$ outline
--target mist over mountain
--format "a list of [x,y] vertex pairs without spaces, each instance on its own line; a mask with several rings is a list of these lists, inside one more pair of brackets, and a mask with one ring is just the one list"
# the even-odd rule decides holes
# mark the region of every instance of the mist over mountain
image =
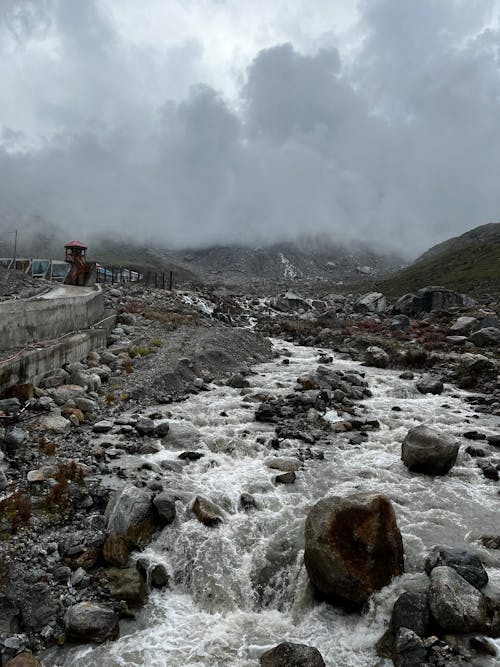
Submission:
[[4,96],[0,116],[0,238],[18,224],[28,233],[51,236],[44,219],[70,237],[111,235],[155,246],[198,249],[214,245],[270,245],[320,233],[338,244],[362,242],[374,248],[414,257],[433,244],[480,224],[498,219],[500,197],[497,180],[500,149],[499,41],[498,2],[491,0],[361,0],[354,9],[352,3],[296,2],[271,8],[262,3],[172,2],[149,1],[143,13],[134,2],[110,0],[70,3],[59,0],[3,0],[0,9],[0,74]]

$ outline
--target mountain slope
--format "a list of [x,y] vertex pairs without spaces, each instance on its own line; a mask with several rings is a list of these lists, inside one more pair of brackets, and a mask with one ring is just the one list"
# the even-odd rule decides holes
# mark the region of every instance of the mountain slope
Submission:
[[411,265],[377,284],[384,293],[395,296],[408,292],[412,292],[427,285],[439,285],[469,293],[492,293],[500,291],[500,223],[492,223],[475,228],[458,237],[454,237],[431,248],[422,255]]

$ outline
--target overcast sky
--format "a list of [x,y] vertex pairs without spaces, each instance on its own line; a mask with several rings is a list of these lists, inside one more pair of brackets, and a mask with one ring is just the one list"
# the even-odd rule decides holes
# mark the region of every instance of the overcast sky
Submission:
[[95,231],[102,229],[174,246],[196,246],[219,243],[276,241],[310,233],[330,233],[334,239],[366,241],[414,256],[434,243],[478,225],[500,220],[500,0],[252,0],[0,0],[0,225],[5,231],[37,215],[90,242]]

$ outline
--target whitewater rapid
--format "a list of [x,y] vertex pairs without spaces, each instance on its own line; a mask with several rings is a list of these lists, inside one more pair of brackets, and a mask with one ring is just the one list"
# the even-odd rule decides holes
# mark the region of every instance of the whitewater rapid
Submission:
[[[291,456],[308,445],[296,440],[283,441],[277,453],[268,446],[275,428],[253,420],[257,404],[246,398],[248,392],[217,385],[171,407],[172,422],[194,427],[199,432],[199,442],[169,447],[142,458],[161,474],[164,489],[178,496],[177,517],[141,555],[168,568],[171,587],[153,593],[134,623],[122,623],[122,636],[101,646],[81,646],[48,653],[41,664],[69,667],[257,667],[261,653],[285,639],[317,646],[329,666],[368,667],[392,665],[376,656],[374,645],[385,630],[395,598],[405,590],[423,590],[428,579],[422,572],[426,553],[434,544],[472,547],[485,564],[492,584],[500,584],[500,553],[483,548],[477,540],[483,534],[499,534],[497,484],[484,478],[474,459],[464,452],[467,441],[463,439],[456,465],[447,476],[434,478],[408,472],[400,460],[401,443],[409,428],[422,423],[457,437],[466,430],[479,430],[488,435],[498,431],[500,418],[476,414],[466,399],[468,393],[447,385],[441,396],[420,395],[413,381],[402,381],[394,371],[360,367],[359,363],[334,358],[332,369],[364,371],[373,395],[361,404],[365,414],[380,421],[380,429],[371,432],[362,444],[349,444],[349,434],[331,434],[328,444],[310,447],[324,451],[324,460],[306,459],[294,485],[274,485],[276,473],[263,463],[269,456]],[[325,495],[345,495],[360,491],[374,491],[387,494],[393,503],[405,547],[405,574],[373,596],[365,613],[351,613],[314,601],[303,564],[303,528],[308,509]],[[276,359],[255,367],[256,374],[249,377],[252,393],[285,395],[293,391],[297,377],[318,367],[319,350],[273,341],[277,349],[286,347],[291,353],[289,366]],[[200,524],[189,507],[197,493],[207,497],[224,509],[223,524],[212,529]],[[176,472],[179,452],[194,448],[205,455]],[[242,492],[253,494],[259,507],[246,512],[237,507]],[[495,659],[481,658],[475,665],[495,665]]]

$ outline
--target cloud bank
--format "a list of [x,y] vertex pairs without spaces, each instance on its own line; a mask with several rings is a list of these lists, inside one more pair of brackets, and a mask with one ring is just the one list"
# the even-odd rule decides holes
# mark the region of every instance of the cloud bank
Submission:
[[339,3],[339,22],[329,3],[318,2],[312,17],[307,14],[307,4],[297,1],[287,15],[279,4],[270,15],[269,3],[204,0],[168,3],[170,14],[162,14],[165,4],[150,0],[143,15],[137,16],[137,2],[127,1],[4,0],[0,6],[0,74],[5,102],[0,110],[0,234],[34,215],[65,228],[70,236],[90,236],[105,232],[173,247],[198,247],[211,244],[276,242],[308,234],[325,234],[338,241],[359,241],[414,256],[438,241],[500,217],[498,177],[500,158],[500,31],[497,2],[486,0],[360,0],[355,14]]

